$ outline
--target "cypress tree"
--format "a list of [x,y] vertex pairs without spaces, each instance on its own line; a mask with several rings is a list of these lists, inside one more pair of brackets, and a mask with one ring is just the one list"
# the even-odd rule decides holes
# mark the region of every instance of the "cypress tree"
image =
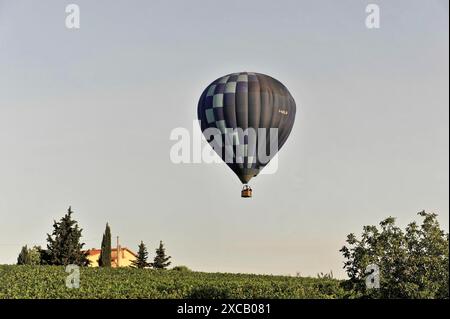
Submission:
[[47,252],[48,256],[46,262],[51,265],[64,265],[75,264],[81,266],[89,265],[89,260],[86,258],[88,253],[81,250],[84,245],[85,244],[80,242],[82,230],[78,225],[77,221],[72,219],[72,211],[70,206],[68,212],[63,216],[59,222],[54,221],[52,234],[47,234]]
[[99,266],[102,267],[111,267],[111,232],[108,223],[106,225],[105,231],[103,235],[101,246],[101,251],[99,259]]
[[26,265],[30,264],[30,259],[27,246],[26,244],[25,246],[23,246],[17,260],[17,264],[20,265]]
[[162,241],[160,241],[159,249],[158,247],[156,250],[156,256],[155,256],[153,264],[152,263],[153,268],[158,269],[165,269],[172,263],[168,260],[172,257],[170,256],[166,256],[165,251],[165,249]]
[[150,263],[147,262],[148,254],[147,248],[146,247],[142,240],[138,247],[138,254],[136,259],[132,261],[132,263],[131,267],[136,268],[147,268],[151,266]]

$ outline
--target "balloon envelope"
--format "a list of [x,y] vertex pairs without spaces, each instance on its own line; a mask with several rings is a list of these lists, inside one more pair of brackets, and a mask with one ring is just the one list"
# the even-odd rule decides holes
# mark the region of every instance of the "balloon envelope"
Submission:
[[[285,143],[292,129],[295,120],[296,106],[295,101],[285,86],[277,80],[264,74],[248,72],[241,72],[227,75],[217,79],[206,88],[200,97],[197,110],[202,132],[218,154],[235,173],[244,185],[262,170]],[[272,133],[276,135],[274,140]]]

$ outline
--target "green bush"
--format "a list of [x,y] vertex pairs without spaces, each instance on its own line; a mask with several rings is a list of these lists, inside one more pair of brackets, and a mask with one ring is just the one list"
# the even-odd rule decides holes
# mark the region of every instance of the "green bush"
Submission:
[[176,266],[171,269],[174,271],[185,272],[189,272],[191,271],[188,267],[183,265],[178,265],[180,266]]

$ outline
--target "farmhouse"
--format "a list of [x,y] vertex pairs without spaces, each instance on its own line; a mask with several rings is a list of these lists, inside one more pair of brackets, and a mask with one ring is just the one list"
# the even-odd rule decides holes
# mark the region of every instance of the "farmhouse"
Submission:
[[[127,267],[131,266],[133,260],[135,260],[137,256],[135,253],[128,248],[119,246],[119,248],[111,248],[111,267],[115,268],[120,267]],[[98,267],[98,261],[101,253],[101,249],[92,248],[92,249],[87,250],[88,254],[87,257],[90,262],[90,267]]]

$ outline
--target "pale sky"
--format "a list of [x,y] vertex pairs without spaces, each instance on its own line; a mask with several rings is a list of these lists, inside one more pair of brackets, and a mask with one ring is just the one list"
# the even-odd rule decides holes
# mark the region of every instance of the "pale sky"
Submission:
[[[186,265],[194,270],[207,271],[311,275],[332,270],[336,276],[343,278],[341,248],[349,232],[361,233],[363,225],[376,224],[386,216],[395,216],[402,227],[417,217],[415,213],[423,209],[438,213],[441,224],[448,231],[449,196],[449,82],[448,1],[263,1],[259,0],[137,1],[0,1],[0,263],[14,263],[22,245],[45,245],[46,233],[51,232],[53,220],[61,218],[71,204],[82,229],[87,248],[99,247],[106,222],[110,223],[114,237],[119,234],[123,245],[135,250],[142,239],[152,255],[161,238],[176,265]],[[168,139],[173,128],[186,127],[191,133],[199,96],[207,85],[220,76],[241,70],[272,75],[288,88],[297,103],[296,121],[290,137],[281,151],[278,171],[273,175],[260,175],[251,182],[255,195],[251,200],[240,198],[241,183],[225,164],[172,164],[168,153],[175,142]],[[65,5],[76,2],[80,8],[80,30],[65,28]],[[380,5],[380,29],[366,29],[366,5],[372,2]]]

